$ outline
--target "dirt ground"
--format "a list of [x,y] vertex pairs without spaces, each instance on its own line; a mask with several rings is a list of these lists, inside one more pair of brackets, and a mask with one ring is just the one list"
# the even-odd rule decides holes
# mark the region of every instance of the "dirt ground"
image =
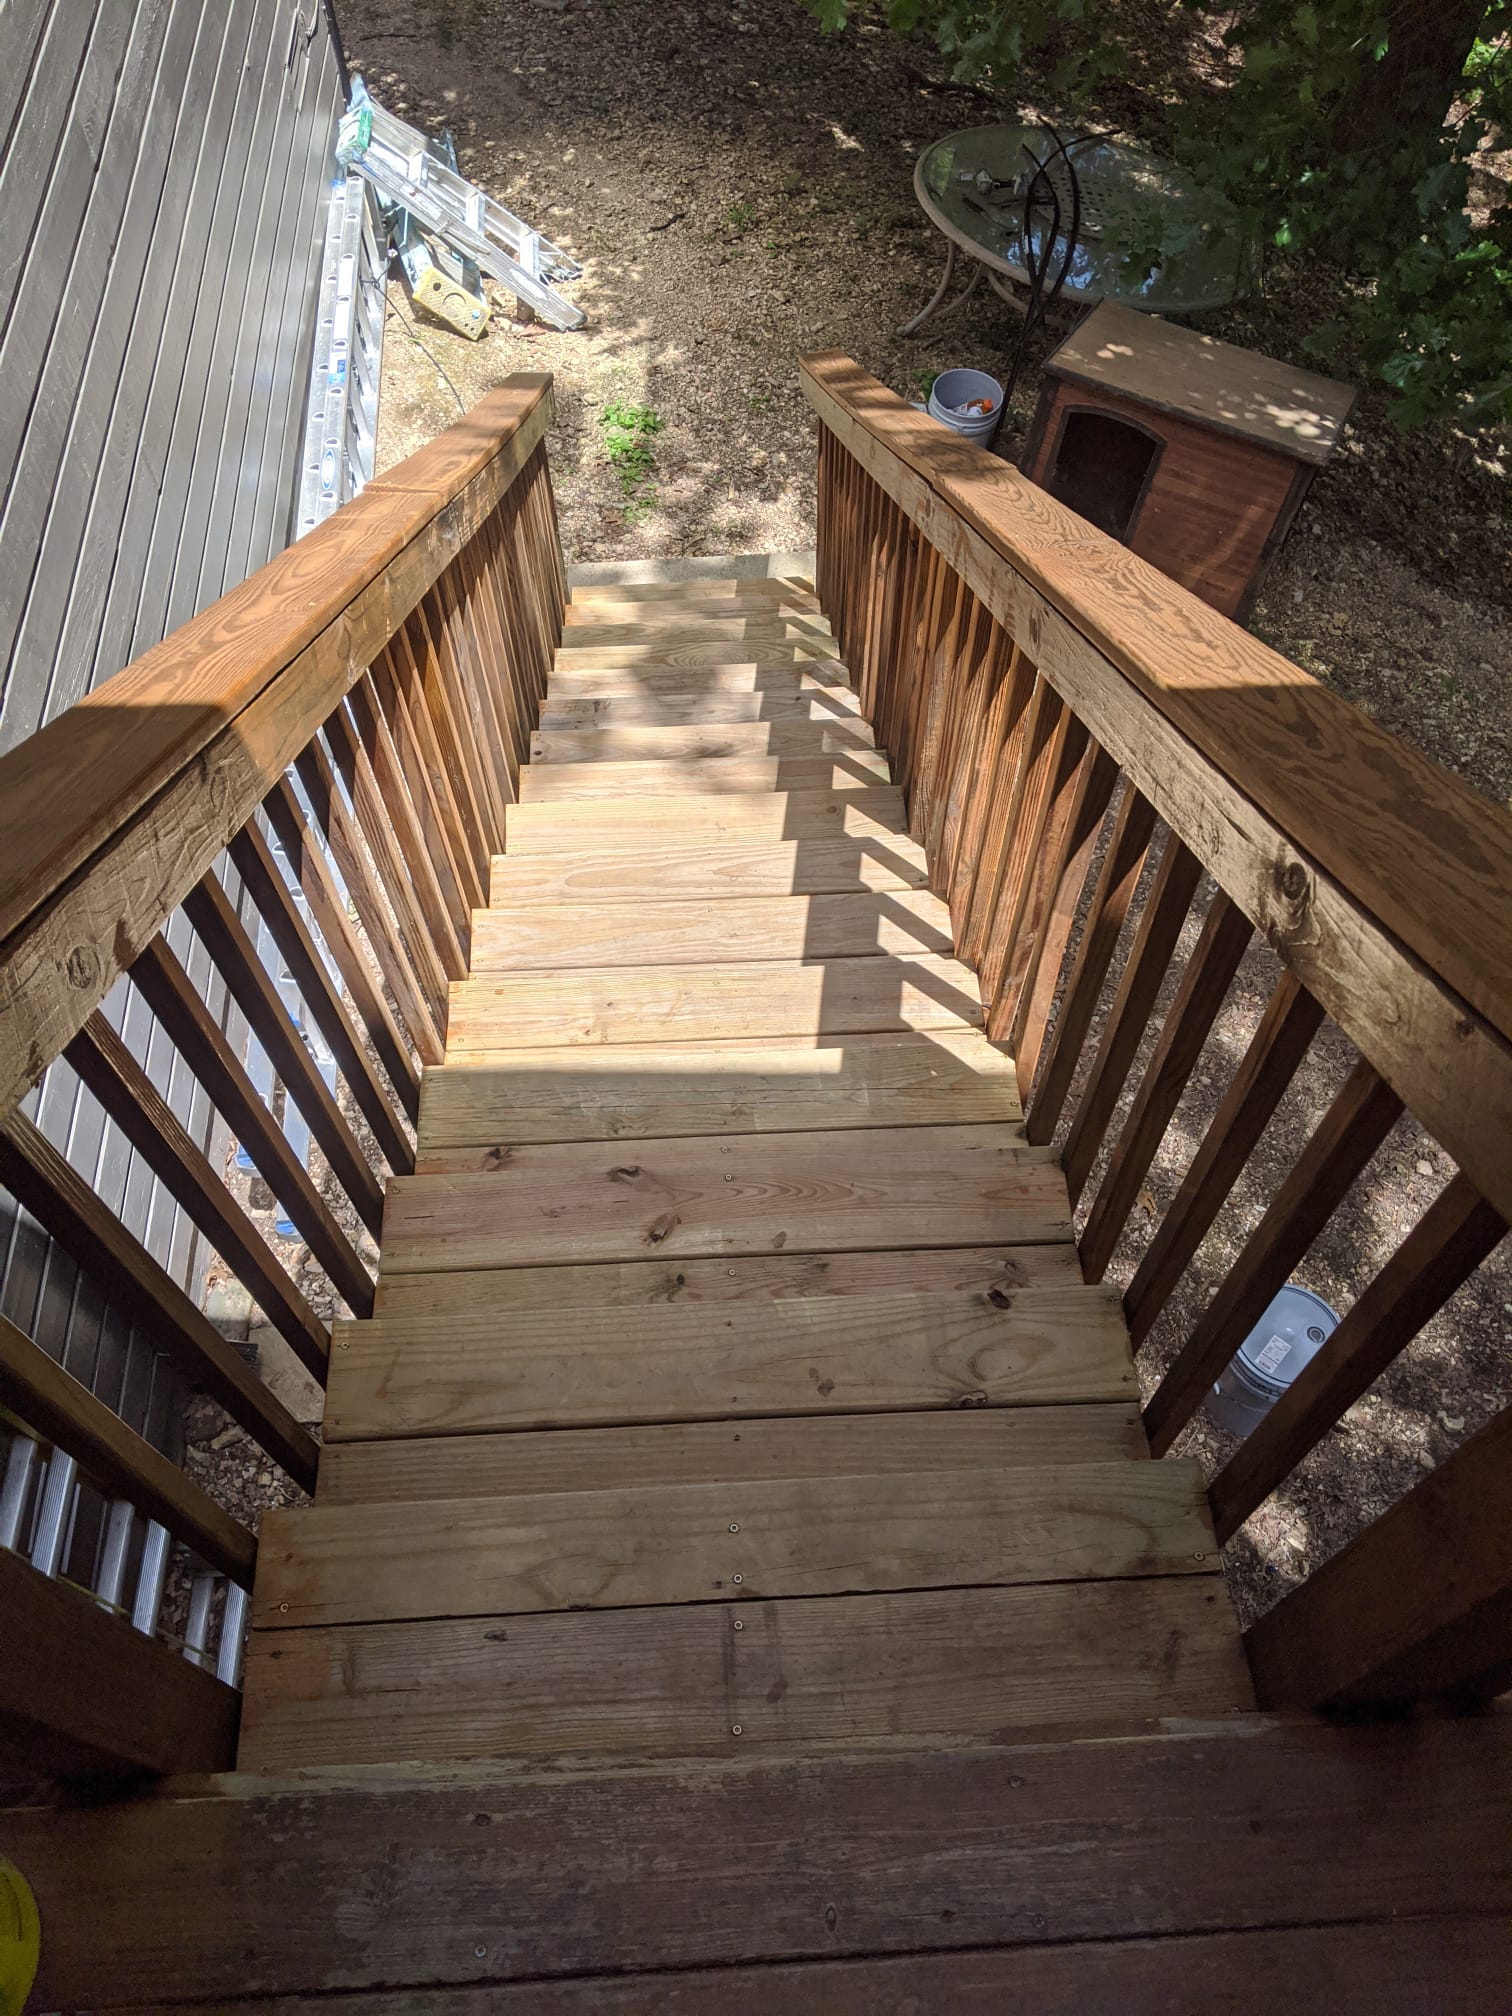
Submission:
[[[464,171],[585,262],[584,278],[566,289],[590,318],[577,334],[519,325],[501,294],[487,336],[475,345],[420,315],[391,284],[379,442],[384,467],[411,451],[512,370],[551,369],[560,415],[550,453],[569,560],[803,548],[813,542],[813,430],[796,385],[799,353],[838,346],[909,397],[921,373],[960,363],[1004,373],[1019,326],[990,296],[907,340],[893,332],[934,291],[943,249],[912,198],[913,161],[933,137],[999,117],[1056,115],[1053,103],[1007,104],[947,83],[934,52],[866,25],[830,39],[793,0],[640,6],[628,0],[341,0],[349,59],[384,105],[425,128],[452,128]],[[1467,437],[1448,424],[1404,435],[1367,389],[1336,460],[1318,479],[1256,611],[1254,629],[1362,708],[1502,803],[1512,799],[1512,577],[1505,439]],[[1231,1586],[1245,1616],[1265,1607],[1511,1398],[1512,1268],[1503,1249],[1227,1551]],[[1401,1124],[1308,1258],[1307,1285],[1344,1307],[1452,1173],[1448,1160],[1414,1123]],[[1235,1253],[1353,1060],[1337,1037],[1321,1039],[1141,1363],[1147,1386]],[[1277,968],[1263,946],[1246,960],[1151,1175],[1114,1275],[1126,1282],[1252,1031]],[[1201,54],[1181,44],[1180,11],[1131,3],[1136,56],[1104,109],[1107,128],[1159,145],[1169,92],[1200,87]],[[1309,364],[1300,339],[1326,308],[1327,276],[1273,266],[1264,295],[1202,321],[1222,338]],[[652,508],[629,513],[607,454],[602,410],[619,399],[659,416]],[[1026,359],[998,448],[1012,459],[1027,429],[1051,332]],[[1204,1421],[1186,1443],[1212,1467],[1228,1446]]]

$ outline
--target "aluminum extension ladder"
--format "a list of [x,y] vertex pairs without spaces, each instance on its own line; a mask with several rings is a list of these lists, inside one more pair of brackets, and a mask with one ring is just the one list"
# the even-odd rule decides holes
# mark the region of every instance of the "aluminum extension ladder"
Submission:
[[423,134],[380,107],[357,76],[338,139],[337,158],[366,177],[386,203],[410,212],[419,224],[439,235],[556,328],[575,329],[585,322],[584,312],[562,297],[548,282],[579,278],[582,265],[449,166]]
[[294,537],[300,538],[363,488],[373,475],[389,249],[388,227],[368,180],[346,170],[332,183],[325,236],[321,286],[312,362],[306,428]]

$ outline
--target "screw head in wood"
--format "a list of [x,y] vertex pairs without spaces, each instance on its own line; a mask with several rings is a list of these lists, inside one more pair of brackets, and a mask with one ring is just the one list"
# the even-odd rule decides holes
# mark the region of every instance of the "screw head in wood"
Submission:
[[733,1584],[738,1585],[743,1584],[743,1574],[739,1572],[735,1572],[731,1578]]
[[740,1529],[738,1522],[730,1522],[728,1531],[732,1534],[737,1534]]
[[476,1958],[481,1959],[486,1958],[488,1950],[485,1944],[477,1944],[474,1948],[474,1954]]
[[740,1632],[744,1627],[743,1620],[738,1619],[733,1621],[733,1629]]
[[281,1614],[285,1614],[288,1612],[289,1606],[287,1602],[281,1602],[278,1607]]
[[731,1732],[733,1736],[737,1737],[741,1736],[743,1732],[742,1725],[732,1725]]

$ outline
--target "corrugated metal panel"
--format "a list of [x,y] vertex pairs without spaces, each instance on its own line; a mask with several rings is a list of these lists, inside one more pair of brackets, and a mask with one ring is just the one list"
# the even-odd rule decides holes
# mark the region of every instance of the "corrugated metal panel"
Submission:
[[[339,109],[337,66],[317,0],[4,0],[0,23],[0,384],[0,750],[24,738],[281,550],[291,535],[334,128]],[[140,1428],[171,1444],[178,1414],[153,1352],[0,1192],[0,1308]],[[187,1279],[194,1262],[195,1233],[65,1065],[56,1065],[27,1107],[163,1264]],[[120,986],[106,1008],[183,1120],[203,1140],[213,1116],[131,989]],[[192,936],[179,918],[169,932],[218,1014],[226,1005]]]

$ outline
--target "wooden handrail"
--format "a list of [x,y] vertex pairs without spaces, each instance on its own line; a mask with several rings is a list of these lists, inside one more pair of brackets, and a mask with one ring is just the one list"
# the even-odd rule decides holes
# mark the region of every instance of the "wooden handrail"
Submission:
[[998,461],[920,415],[848,359],[830,352],[802,360],[802,386],[821,423],[987,608],[1142,794],[1495,1206],[1512,1218],[1512,941],[1512,818],[1379,729],[1363,714]]
[[[185,1096],[221,1116],[341,1303],[361,1317],[375,1306],[369,1247],[382,1225],[384,1172],[412,1169],[421,1066],[441,1058],[449,984],[465,974],[473,911],[483,901],[560,632],[567,590],[543,441],[553,413],[550,378],[519,376],[253,577],[0,761],[0,1181],[125,1318],[306,1491],[314,1487],[319,1446],[138,1235],[130,1213],[99,1194],[17,1102],[61,1055],[318,1382],[324,1380],[331,1337],[279,1240],[261,1231],[180,1114]],[[15,1610],[38,1644],[0,1657],[0,1724],[25,1731],[30,1755],[70,1772],[221,1767],[231,1762],[237,1701],[232,1690],[28,1564],[11,1562]],[[0,1392],[27,1427],[130,1509],[188,1545],[208,1574],[249,1582],[256,1539],[17,1330],[0,1322]],[[175,1054],[169,1094],[139,1056],[139,1016],[116,1023],[104,996],[124,974]],[[330,1083],[263,961],[264,934],[277,947],[345,1085]],[[282,1120],[229,1033],[219,1003],[233,1003],[284,1091]],[[286,1119],[302,1118],[362,1232],[296,1150]],[[138,1618],[152,1632],[161,1598],[156,1545],[144,1556]],[[236,1671],[243,1606],[227,1599],[217,1671]],[[72,1653],[77,1670],[54,1701],[46,1682]]]
[[[1244,1057],[1210,1064],[1228,1083],[1123,1298],[1135,1350],[1147,1345],[1183,1274],[1235,1191],[1326,1016],[1360,1053],[1291,1168],[1259,1185],[1269,1200],[1254,1226],[1239,1225],[1236,1258],[1173,1352],[1143,1411],[1154,1455],[1168,1451],[1407,1110],[1459,1163],[1456,1174],[1211,1488],[1216,1534],[1224,1542],[1287,1477],[1503,1238],[1512,1208],[1512,820],[1006,466],[915,412],[844,357],[807,359],[802,385],[820,420],[817,586],[869,718],[887,745],[935,891],[949,902],[960,956],[978,968],[989,1036],[1016,1051],[1030,1142],[1060,1141],[1070,1201],[1087,1205],[1079,1252],[1087,1279],[1101,1279],[1116,1255],[1256,929],[1283,963]],[[1512,1431],[1512,1410],[1249,1633],[1267,1700],[1409,1699],[1502,1683],[1512,1668],[1512,1573],[1504,1546],[1475,1538],[1494,1497],[1485,1479]]]
[[[1082,519],[1007,463],[991,459],[920,414],[841,353],[825,352],[802,359],[802,388],[822,422],[900,502],[900,491],[879,475],[877,452],[924,482],[944,509],[975,534],[1255,804],[1278,828],[1505,1038],[1512,1038],[1512,819],[1307,673]],[[917,496],[918,522],[936,544],[940,521]]]
[[164,922],[501,500],[552,422],[550,377],[523,373],[491,393],[465,418],[186,625],[0,760],[0,1114],[10,1109]]

